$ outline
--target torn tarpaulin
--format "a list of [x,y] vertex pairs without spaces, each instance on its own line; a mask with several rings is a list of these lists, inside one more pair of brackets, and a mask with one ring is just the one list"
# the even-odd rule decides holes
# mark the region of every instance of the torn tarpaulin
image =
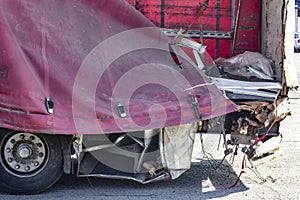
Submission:
[[[183,62],[181,71],[175,64],[169,54],[168,46],[169,40],[144,16],[124,1],[120,0],[111,1],[105,0],[76,1],[66,0],[41,1],[37,0],[14,0],[1,0],[0,5],[0,65],[4,75],[0,77],[0,126],[11,129],[34,132],[74,134],[79,133],[107,133],[140,130],[190,123],[197,120],[188,92],[199,95],[198,106],[202,119],[207,119],[231,112],[235,109],[235,105],[223,96],[215,86],[210,84],[205,85],[209,81],[203,73],[196,69],[184,53],[177,53]],[[53,102],[53,114],[48,113],[45,101],[46,97],[51,98]],[[118,105],[123,105],[122,112],[126,117],[120,116]],[[205,87],[193,87],[204,83]],[[192,87],[192,91],[184,91]],[[119,12],[110,12],[117,9]]]

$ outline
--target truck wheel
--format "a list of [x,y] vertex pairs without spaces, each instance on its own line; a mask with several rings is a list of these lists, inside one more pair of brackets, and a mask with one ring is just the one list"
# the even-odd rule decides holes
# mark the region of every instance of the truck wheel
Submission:
[[36,134],[12,131],[5,133],[1,132],[0,139],[0,189],[7,193],[16,194],[32,194],[39,193],[47,189],[57,182],[62,175],[63,171],[63,163],[62,152],[60,142],[57,137],[49,135]]

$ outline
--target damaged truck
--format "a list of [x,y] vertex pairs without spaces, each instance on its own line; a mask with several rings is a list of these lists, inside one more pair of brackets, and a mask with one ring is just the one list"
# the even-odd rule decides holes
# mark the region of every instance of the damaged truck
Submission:
[[213,131],[214,124],[224,121],[220,134],[230,139],[224,140],[225,154],[231,154],[234,147],[241,147],[246,156],[254,162],[275,155],[280,139],[279,124],[289,112],[286,107],[288,90],[298,86],[293,69],[293,32],[289,32],[293,24],[294,4],[290,1],[255,0],[251,1],[233,0],[188,1],[182,0],[154,0],[150,1],[136,0],[82,0],[78,1],[66,0],[43,1],[37,0],[1,0],[0,5],[0,186],[2,191],[15,194],[30,194],[42,192],[54,185],[63,174],[73,174],[79,177],[98,177],[135,180],[143,184],[161,180],[175,179],[190,168],[195,134]]

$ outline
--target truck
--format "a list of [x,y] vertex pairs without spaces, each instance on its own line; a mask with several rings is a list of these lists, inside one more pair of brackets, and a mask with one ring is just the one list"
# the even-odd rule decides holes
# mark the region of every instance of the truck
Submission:
[[233,149],[241,147],[243,154],[253,163],[269,160],[278,154],[281,137],[279,130],[280,122],[288,113],[288,91],[299,86],[293,66],[293,38],[295,5],[290,1],[256,0],[252,1],[230,0],[189,1],[185,0],[113,0],[84,0],[80,1],[64,0],[43,1],[33,0],[1,0],[0,5],[0,186],[2,191],[14,194],[31,194],[43,192],[55,184],[64,173],[84,177],[112,178],[133,180],[143,184],[168,179],[175,179],[190,168],[195,134],[216,132],[224,137],[225,156],[233,153]]

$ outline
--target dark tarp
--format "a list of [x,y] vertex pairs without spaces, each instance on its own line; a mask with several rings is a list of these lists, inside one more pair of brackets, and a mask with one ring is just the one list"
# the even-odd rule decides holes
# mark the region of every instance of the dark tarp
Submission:
[[[191,64],[190,60],[179,49],[175,48],[182,63],[182,69],[175,64],[168,51],[169,39],[164,37],[159,30],[147,19],[124,1],[118,0],[50,0],[0,0],[0,126],[11,129],[34,132],[63,134],[86,133],[104,133],[121,132],[154,128],[190,123],[197,120],[190,96],[195,96],[199,102],[199,109],[202,120],[225,114],[234,110],[236,106],[230,101],[225,99],[215,86],[209,83],[208,79]],[[48,113],[45,101],[46,97],[51,98],[54,104],[53,114]],[[123,109],[118,109],[118,104],[124,105],[126,117],[121,118],[120,113]]]

